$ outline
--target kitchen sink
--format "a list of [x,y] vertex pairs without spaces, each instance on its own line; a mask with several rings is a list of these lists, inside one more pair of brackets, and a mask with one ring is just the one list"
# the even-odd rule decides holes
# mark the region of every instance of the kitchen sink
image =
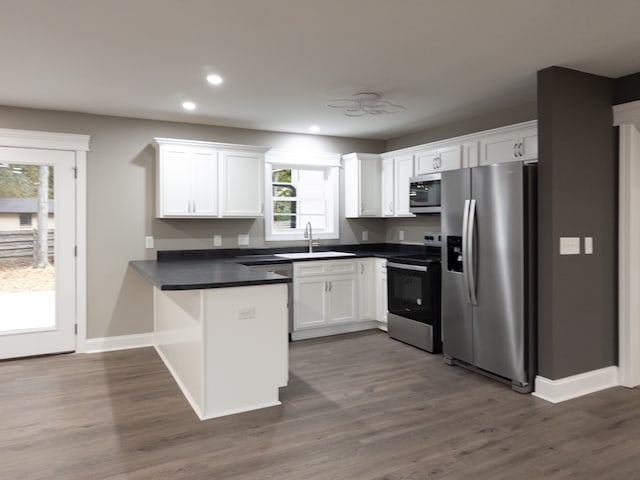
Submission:
[[291,253],[275,254],[274,256],[283,258],[292,259],[320,258],[340,257],[347,256],[352,256],[356,254],[352,253],[349,253],[333,251],[319,251],[317,252],[305,252]]

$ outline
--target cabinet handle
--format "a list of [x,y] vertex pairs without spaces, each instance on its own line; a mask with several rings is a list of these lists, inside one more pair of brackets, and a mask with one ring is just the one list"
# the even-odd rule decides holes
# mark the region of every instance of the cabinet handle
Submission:
[[324,290],[326,293],[328,290],[328,283],[329,282],[325,281]]
[[194,199],[193,204],[193,213],[196,213],[196,203]]
[[517,150],[518,144],[516,143],[514,143],[513,147],[513,151],[514,157],[518,158],[518,154]]
[[390,202],[389,205],[389,211],[392,212],[393,212],[393,202]]
[[360,273],[363,274],[364,270],[364,264],[361,263],[360,266]]
[[360,215],[361,214],[364,212],[364,203],[361,203]]
[[332,291],[332,283],[330,280],[329,285],[329,291]]
[[521,158],[524,154],[524,147],[522,141],[519,145],[519,150]]

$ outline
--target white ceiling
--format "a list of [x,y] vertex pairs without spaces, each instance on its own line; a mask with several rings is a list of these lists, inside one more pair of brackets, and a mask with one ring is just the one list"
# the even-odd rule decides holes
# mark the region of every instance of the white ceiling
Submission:
[[[0,104],[290,132],[307,133],[310,124],[320,125],[320,134],[385,139],[536,100],[536,70],[556,65],[615,78],[640,71],[640,0],[127,0],[0,0]],[[369,91],[381,93],[385,99],[407,106],[403,113],[352,118],[326,106],[327,101]],[[218,71],[226,82],[216,89],[206,83],[205,74]],[[189,99],[198,105],[194,112],[184,112],[180,102]]]

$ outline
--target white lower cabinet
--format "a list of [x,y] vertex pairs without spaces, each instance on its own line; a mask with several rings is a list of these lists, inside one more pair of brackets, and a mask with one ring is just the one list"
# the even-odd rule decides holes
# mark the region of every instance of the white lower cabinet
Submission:
[[[293,292],[294,326],[291,339],[297,340],[374,328],[379,324],[373,317],[374,312],[371,306],[375,305],[371,259],[349,260],[308,261],[293,262]],[[360,307],[364,305],[363,295],[369,295],[368,305],[361,311]],[[371,314],[366,314],[368,308]]]
[[362,320],[367,320],[376,319],[377,312],[375,307],[376,303],[376,294],[374,276],[374,271],[375,259],[371,258],[365,258],[357,260],[358,280],[358,318]]

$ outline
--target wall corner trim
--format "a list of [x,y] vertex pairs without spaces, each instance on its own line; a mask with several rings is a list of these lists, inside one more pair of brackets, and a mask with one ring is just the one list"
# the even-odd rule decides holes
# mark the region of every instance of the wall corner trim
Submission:
[[154,345],[154,333],[145,333],[143,334],[134,334],[130,335],[106,337],[87,339],[85,345],[86,346],[85,353],[94,353],[130,349],[137,348],[150,347]]
[[551,380],[537,375],[535,381],[535,390],[533,395],[544,400],[554,403],[558,403],[592,393],[619,385],[618,380],[618,366],[611,366],[556,380]]

